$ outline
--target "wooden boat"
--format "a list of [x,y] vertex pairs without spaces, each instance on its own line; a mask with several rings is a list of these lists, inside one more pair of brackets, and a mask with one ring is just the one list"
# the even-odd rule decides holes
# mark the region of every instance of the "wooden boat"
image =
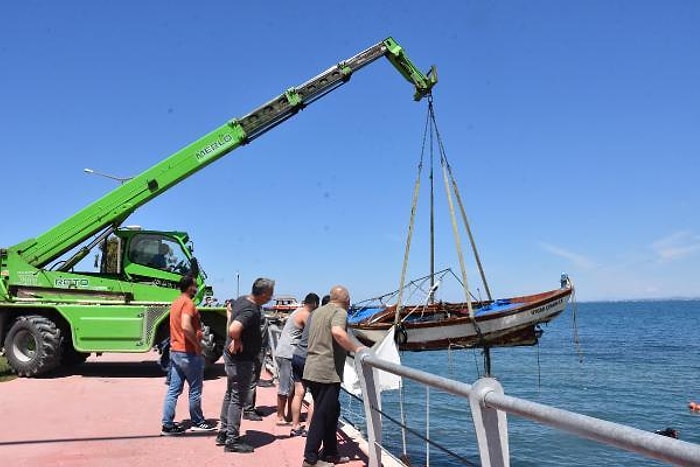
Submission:
[[[472,302],[473,318],[469,318],[468,309],[465,303],[455,303],[439,302],[410,307],[402,307],[396,332],[396,339],[400,350],[417,351],[455,348],[519,346],[536,344],[540,334],[538,325],[548,322],[563,312],[573,292],[573,288],[568,278],[564,276],[561,288],[537,294],[482,302]],[[357,338],[367,344],[372,344],[381,340],[396,322],[396,305],[375,307],[358,307],[350,310],[348,324]]]
[[[432,99],[428,100],[428,116],[414,192],[399,289],[383,297],[380,306],[370,307],[354,307],[349,315],[348,324],[358,338],[368,344],[380,341],[391,328],[395,326],[395,338],[400,350],[414,351],[444,349],[455,347],[484,347],[485,372],[490,373],[489,348],[499,346],[532,345],[536,343],[541,332],[538,326],[551,320],[563,312],[574,290],[566,273],[562,275],[559,289],[531,295],[494,300],[491,293],[461,197],[437,129]],[[430,281],[430,287],[423,303],[419,305],[403,303],[406,287],[405,282],[417,207],[426,141],[437,146],[461,274],[457,279],[464,292],[465,301],[461,303],[446,303],[435,299],[435,292],[439,284],[438,275],[448,270],[435,273],[434,220],[434,150],[430,147],[430,274],[424,278]],[[486,300],[477,300],[470,290],[462,250],[455,201],[459,209],[486,295]],[[388,304],[387,298],[396,294],[396,304]],[[413,283],[418,290],[425,291],[425,286]]]

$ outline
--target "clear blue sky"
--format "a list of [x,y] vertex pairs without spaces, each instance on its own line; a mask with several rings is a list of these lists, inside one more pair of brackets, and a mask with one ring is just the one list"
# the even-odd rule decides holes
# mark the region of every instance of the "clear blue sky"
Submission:
[[[123,176],[136,174],[230,119],[242,115],[286,89],[392,34],[421,68],[436,63],[440,76],[434,99],[446,148],[464,197],[492,288],[499,297],[557,288],[560,271],[574,277],[580,300],[700,296],[700,229],[698,184],[700,139],[700,3],[693,1],[542,1],[387,2],[363,1],[345,2],[119,2],[5,2],[0,8],[0,120],[3,209],[0,244],[7,246],[39,234],[114,187],[112,181],[82,173],[85,167]],[[397,288],[426,104],[412,102],[410,88],[387,62],[378,62],[354,76],[351,82],[253,143],[234,152],[139,210],[128,222],[153,229],[189,231],[218,297],[234,295],[236,270],[245,291],[259,274],[278,279],[277,293],[325,292],[334,283],[346,284],[356,300]],[[438,267],[457,267],[449,221],[443,207],[438,214]],[[410,268],[412,277],[427,273],[427,223],[420,221]]]

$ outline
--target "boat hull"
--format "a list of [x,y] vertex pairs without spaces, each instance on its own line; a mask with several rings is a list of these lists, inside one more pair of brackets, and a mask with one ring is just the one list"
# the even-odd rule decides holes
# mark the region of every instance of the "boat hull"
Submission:
[[[515,297],[490,303],[474,303],[475,317],[471,319],[466,313],[466,304],[439,303],[412,309],[408,307],[402,308],[401,321],[396,333],[399,349],[411,351],[436,350],[457,347],[486,347],[532,345],[537,342],[538,334],[536,325],[549,322],[564,311],[574,289],[567,287],[560,289],[529,296]],[[380,341],[394,324],[395,307],[388,307],[380,313],[360,322],[348,324],[358,339],[368,344]]]

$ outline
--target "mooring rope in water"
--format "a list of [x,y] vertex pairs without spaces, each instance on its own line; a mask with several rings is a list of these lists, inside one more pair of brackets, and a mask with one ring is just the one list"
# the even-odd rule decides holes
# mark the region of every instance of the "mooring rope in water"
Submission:
[[[464,465],[477,467],[478,465],[465,457],[453,451],[430,439],[414,429],[409,427],[407,424],[401,422],[380,409],[373,406],[372,405],[371,410],[380,415],[387,420],[400,427],[409,433],[421,440],[424,441],[432,447],[449,456],[460,461]],[[353,399],[362,402],[362,399],[358,396],[347,391],[341,387],[342,392],[343,391]],[[351,423],[354,427],[359,428],[355,425]]]
[[578,332],[577,317],[577,312],[576,289],[572,279],[567,276],[567,279],[570,283],[572,291],[571,300],[573,312],[573,331],[574,343],[577,354],[579,358],[579,363],[583,363],[583,352]]
[[541,371],[540,350],[540,343],[538,338],[536,343],[537,351],[536,349],[537,354],[537,358],[538,378],[538,396],[541,392]]

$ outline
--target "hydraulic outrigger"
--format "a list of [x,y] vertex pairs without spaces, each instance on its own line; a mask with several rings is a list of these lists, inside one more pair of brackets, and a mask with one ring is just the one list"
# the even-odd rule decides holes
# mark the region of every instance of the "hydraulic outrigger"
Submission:
[[[178,295],[177,284],[184,275],[194,275],[199,286],[198,301],[205,295],[205,277],[193,255],[189,236],[183,232],[163,232],[121,227],[131,213],[178,183],[239,147],[250,142],[294,115],[306,106],[346,83],[354,72],[385,56],[415,88],[414,100],[419,100],[428,95],[437,81],[435,66],[425,75],[412,63],[401,46],[390,37],[297,86],[290,89],[239,119],[233,119],[148,169],[41,235],[0,251],[0,337],[8,362],[20,376],[41,375],[59,366],[82,363],[91,352],[145,352],[168,336],[169,303]],[[221,309],[202,309],[202,320],[212,330],[214,345],[207,353],[208,360],[217,360],[221,354],[225,331],[225,315]],[[98,245],[102,252],[99,272],[79,272],[74,269]]]

